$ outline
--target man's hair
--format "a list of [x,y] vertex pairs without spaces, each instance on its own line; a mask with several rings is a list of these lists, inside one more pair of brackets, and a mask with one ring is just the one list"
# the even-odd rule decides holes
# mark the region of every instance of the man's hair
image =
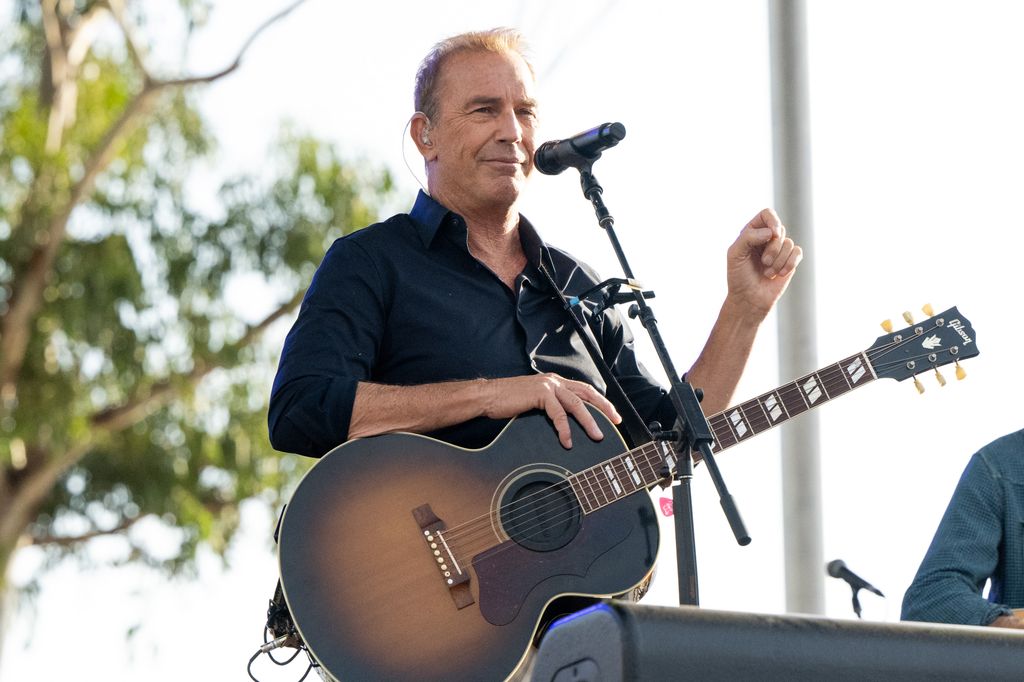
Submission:
[[452,55],[464,52],[479,52],[508,53],[519,55],[525,62],[533,75],[533,68],[526,55],[527,45],[519,31],[509,28],[495,28],[485,31],[469,32],[450,37],[437,43],[421,62],[416,75],[414,94],[414,104],[416,111],[424,113],[431,121],[437,113],[439,81],[443,65]]

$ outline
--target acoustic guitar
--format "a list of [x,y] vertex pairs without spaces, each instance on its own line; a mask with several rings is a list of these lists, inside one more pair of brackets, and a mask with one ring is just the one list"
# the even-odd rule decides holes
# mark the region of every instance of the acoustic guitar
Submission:
[[[490,446],[470,451],[423,436],[401,433],[354,440],[335,448],[315,464],[299,484],[282,518],[279,541],[279,562],[284,595],[301,638],[324,671],[339,680],[500,680],[519,672],[545,613],[569,596],[607,597],[624,593],[644,582],[652,572],[659,548],[658,526],[648,489],[668,483],[677,456],[667,444],[654,441],[629,450],[612,425],[593,409],[607,437],[595,443],[573,422],[573,449],[563,450],[544,413],[533,413],[512,420]],[[971,325],[955,307],[918,324],[880,337],[868,349],[709,417],[719,452],[878,378],[903,380],[953,362],[978,355]]]

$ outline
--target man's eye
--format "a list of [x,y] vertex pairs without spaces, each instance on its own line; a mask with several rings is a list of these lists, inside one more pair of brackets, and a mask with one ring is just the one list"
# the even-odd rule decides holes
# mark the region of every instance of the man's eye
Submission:
[[489,114],[493,111],[492,107],[486,106],[482,107],[475,108],[472,113],[478,113]]

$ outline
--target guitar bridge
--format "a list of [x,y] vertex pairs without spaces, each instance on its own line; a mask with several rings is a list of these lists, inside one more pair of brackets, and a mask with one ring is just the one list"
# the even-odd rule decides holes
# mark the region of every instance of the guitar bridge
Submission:
[[459,562],[444,535],[447,528],[445,523],[435,515],[428,503],[412,510],[413,517],[420,528],[428,551],[439,571],[439,575],[448,589],[457,608],[461,609],[475,603],[469,585],[469,573]]

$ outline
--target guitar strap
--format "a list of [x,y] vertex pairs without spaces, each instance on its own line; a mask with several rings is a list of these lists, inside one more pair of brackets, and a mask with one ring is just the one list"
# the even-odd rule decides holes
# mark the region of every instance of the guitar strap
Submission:
[[624,391],[605,359],[601,351],[586,332],[585,319],[581,319],[583,312],[578,313],[570,304],[541,259],[538,268],[546,280],[548,285],[558,297],[567,315],[571,320],[578,336],[581,340],[601,374],[607,386],[607,397],[615,406],[622,418],[621,428],[625,433],[631,447],[635,447],[653,440],[651,432]]

